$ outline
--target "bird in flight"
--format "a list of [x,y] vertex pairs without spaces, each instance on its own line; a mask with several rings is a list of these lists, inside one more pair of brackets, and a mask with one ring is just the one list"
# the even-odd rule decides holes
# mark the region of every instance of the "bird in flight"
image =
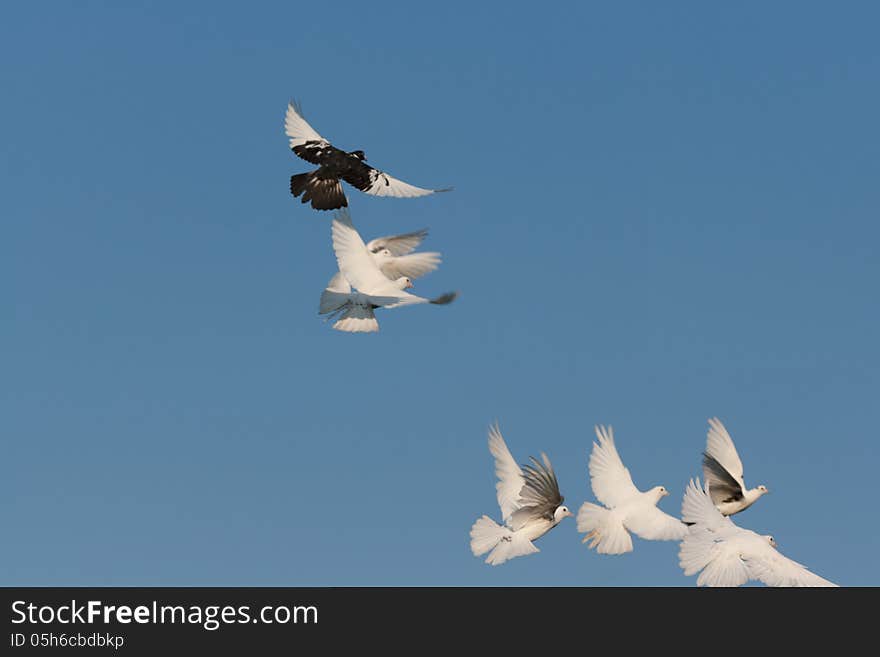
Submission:
[[437,252],[426,252],[412,253],[428,234],[427,228],[409,233],[376,238],[366,244],[367,249],[371,252],[376,263],[385,275],[392,280],[405,276],[415,279],[435,270],[441,261],[441,254]]
[[496,487],[498,503],[501,509],[504,525],[500,525],[485,515],[476,520],[470,531],[470,545],[473,555],[478,556],[489,553],[485,561],[494,566],[513,558],[539,552],[532,542],[548,532],[566,517],[574,515],[563,504],[564,498],[560,493],[558,483],[551,464],[546,454],[542,453],[542,462],[530,456],[531,464],[520,467],[513,458],[504,440],[497,423],[489,428],[489,449],[495,460]]
[[725,427],[718,418],[710,418],[706,449],[703,455],[703,475],[714,503],[721,513],[726,516],[738,513],[749,507],[769,490],[763,484],[749,490],[746,486],[743,477],[743,465],[732,440]]
[[385,241],[385,247],[377,247],[376,253],[370,250],[354,227],[348,209],[337,211],[332,223],[332,240],[339,270],[321,295],[319,313],[328,315],[328,319],[336,319],[333,328],[347,332],[375,332],[380,329],[374,313],[376,308],[386,308],[425,303],[444,305],[450,303],[457,297],[457,293],[450,292],[431,299],[416,296],[404,290],[412,287],[412,278],[434,270],[439,260],[439,254],[425,253],[412,255],[429,257],[407,260],[408,255],[394,256],[392,249],[399,251],[408,247],[404,244],[412,242],[414,234],[379,239]]
[[645,492],[638,490],[634,484],[628,469],[624,466],[615,446],[612,427],[596,426],[598,443],[594,442],[589,461],[589,471],[593,493],[605,507],[585,501],[577,514],[577,529],[586,535],[582,541],[601,554],[622,554],[634,550],[630,531],[647,540],[680,540],[687,532],[687,527],[680,520],[663,512],[656,506],[661,498],[669,494],[664,486],[656,486]]
[[303,117],[301,110],[294,102],[289,102],[285,120],[285,132],[290,138],[290,147],[297,156],[320,167],[312,172],[294,175],[290,178],[290,190],[294,197],[302,196],[302,203],[310,202],[315,210],[330,210],[347,207],[348,203],[340,181],[344,181],[363,192],[376,196],[411,198],[447,191],[451,189],[426,189],[413,186],[367,164],[364,151],[358,150],[348,152],[337,148],[315,131]]
[[685,574],[691,576],[698,573],[697,586],[724,587],[740,586],[750,580],[760,581],[769,586],[780,587],[829,587],[838,585],[815,574],[805,567],[779,553],[775,539],[738,526],[718,509],[708,487],[702,487],[692,479],[686,490],[682,505],[682,519],[691,525],[680,545],[679,562]]

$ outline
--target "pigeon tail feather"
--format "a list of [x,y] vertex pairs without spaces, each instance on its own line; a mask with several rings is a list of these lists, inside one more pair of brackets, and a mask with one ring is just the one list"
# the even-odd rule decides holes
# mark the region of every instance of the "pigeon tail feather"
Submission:
[[632,540],[622,521],[612,515],[612,511],[603,507],[588,502],[584,502],[577,515],[577,527],[578,531],[586,534],[583,540],[584,544],[589,541],[589,548],[596,548],[597,553],[615,555],[633,551]]
[[471,548],[474,555],[479,556],[485,553],[490,552],[485,561],[491,565],[499,565],[510,559],[517,557],[535,553],[539,551],[527,538],[505,526],[500,525],[487,516],[484,515],[475,522],[471,529]]
[[311,206],[317,210],[332,210],[348,206],[347,199],[338,179],[321,176],[321,168],[312,172],[293,175],[290,180],[290,193],[295,197],[302,195],[302,203],[311,202]]

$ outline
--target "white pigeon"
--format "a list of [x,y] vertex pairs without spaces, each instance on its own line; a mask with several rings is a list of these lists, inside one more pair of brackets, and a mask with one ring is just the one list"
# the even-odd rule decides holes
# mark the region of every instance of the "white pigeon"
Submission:
[[441,305],[451,303],[458,294],[453,292],[444,294],[432,299],[422,298],[403,291],[412,286],[411,278],[403,275],[391,281],[380,268],[375,258],[352,224],[350,215],[346,209],[337,213],[332,222],[332,236],[333,246],[341,276],[334,276],[321,296],[318,314],[326,314],[336,320],[332,327],[338,330],[350,332],[378,332],[378,323],[374,314],[375,309],[381,307],[391,308],[399,306],[427,303]]
[[539,552],[533,542],[555,527],[563,518],[574,515],[562,503],[565,499],[560,493],[556,477],[548,457],[542,452],[542,463],[530,456],[532,465],[519,466],[512,457],[496,423],[489,428],[489,449],[495,460],[495,472],[498,479],[496,486],[498,504],[501,509],[504,525],[500,525],[485,515],[476,520],[470,531],[470,546],[475,557],[490,552],[485,562],[495,566],[513,558]]
[[[440,252],[429,252],[411,253],[427,235],[427,228],[414,232],[398,235],[381,237],[371,240],[366,245],[378,267],[387,278],[393,281],[397,280],[401,277],[406,277],[411,280],[422,276],[435,270],[442,261]],[[345,280],[341,272],[337,272],[327,285],[325,293],[345,291]]]
[[414,232],[398,235],[376,238],[367,243],[367,248],[373,255],[382,272],[390,279],[394,280],[402,276],[406,276],[412,279],[418,278],[437,269],[441,261],[441,254],[437,252],[428,252],[412,253],[427,235],[427,228]]
[[749,490],[746,486],[743,477],[743,465],[732,440],[724,426],[718,418],[710,418],[706,449],[703,455],[703,474],[713,501],[723,515],[733,515],[749,507],[769,490],[763,484]]
[[758,534],[753,531],[738,527],[730,518],[723,515],[715,505],[708,488],[703,488],[692,479],[686,490],[682,505],[682,519],[691,524],[689,531],[680,544],[679,563],[687,577],[698,573],[697,586],[724,587],[740,586],[750,580],[757,580],[774,587],[817,586],[838,586],[815,574],[802,565],[786,557],[777,551],[777,544],[772,536]]
[[602,554],[622,554],[634,550],[629,531],[647,540],[680,540],[687,532],[687,527],[679,520],[663,512],[656,506],[661,498],[669,494],[663,486],[656,486],[645,492],[639,491],[634,484],[628,469],[624,466],[615,446],[612,428],[596,426],[598,443],[594,442],[589,462],[589,472],[594,495],[606,508],[586,501],[581,507],[577,516],[577,527],[579,532],[586,533],[583,542],[591,541],[589,547]]

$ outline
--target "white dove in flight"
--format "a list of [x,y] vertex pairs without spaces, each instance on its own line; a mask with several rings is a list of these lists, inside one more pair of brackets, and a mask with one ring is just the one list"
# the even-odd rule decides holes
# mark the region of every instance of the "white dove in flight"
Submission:
[[634,550],[630,531],[647,540],[680,540],[687,532],[687,527],[679,520],[663,512],[656,506],[661,498],[669,494],[664,486],[656,486],[644,492],[637,489],[628,470],[624,465],[616,449],[612,429],[596,426],[598,444],[594,442],[589,461],[589,471],[593,493],[605,507],[585,501],[577,515],[578,532],[587,533],[582,542],[590,541],[589,546],[602,554],[622,554]]
[[495,462],[497,500],[501,509],[504,525],[500,525],[485,515],[476,520],[470,531],[470,547],[476,557],[489,552],[486,562],[494,566],[513,558],[539,552],[533,542],[555,527],[565,517],[574,515],[563,503],[564,497],[560,494],[557,480],[551,464],[545,453],[541,453],[543,463],[530,456],[531,465],[519,466],[510,454],[497,423],[489,428],[489,448]]
[[[379,327],[373,311],[382,306],[386,308],[425,303],[443,305],[451,303],[458,293],[450,292],[431,299],[416,296],[403,291],[413,286],[411,276],[402,275],[392,280],[384,273],[374,253],[370,251],[352,224],[350,215],[347,210],[338,211],[332,222],[332,240],[340,275],[334,276],[320,297],[319,314],[325,314],[336,320],[332,327],[338,330],[350,332],[376,332]],[[420,261],[423,270],[426,261]]]
[[[426,252],[412,253],[427,235],[427,228],[408,233],[377,238],[365,244],[375,262],[385,276],[393,281],[405,276],[412,280],[434,271],[442,261],[440,252]],[[337,272],[327,285],[325,294],[336,292],[350,292],[350,287],[346,287],[346,281],[341,272]]]
[[684,495],[682,506],[682,519],[690,524],[689,531],[680,544],[679,563],[685,574],[691,576],[698,573],[697,586],[724,587],[740,586],[750,580],[760,581],[772,587],[828,587],[837,585],[815,574],[802,565],[779,553],[775,539],[769,535],[760,535],[753,531],[739,527],[719,510],[715,504],[708,487],[702,488],[697,481],[691,480]]
[[746,486],[743,477],[743,465],[732,440],[725,427],[718,418],[709,418],[710,427],[707,434],[706,450],[703,455],[703,474],[713,501],[723,515],[732,515],[740,512],[749,507],[769,490],[763,484],[749,490]]

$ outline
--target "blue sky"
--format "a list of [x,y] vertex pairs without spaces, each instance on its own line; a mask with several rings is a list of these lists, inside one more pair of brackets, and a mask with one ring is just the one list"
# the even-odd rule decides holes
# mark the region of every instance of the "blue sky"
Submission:
[[[595,423],[613,425],[622,457],[640,488],[663,484],[673,492],[660,507],[676,514],[687,479],[698,474],[708,417],[720,416],[738,444],[748,484],[767,484],[773,493],[736,518],[740,525],[776,536],[782,552],[843,585],[880,585],[875,498],[880,352],[878,225],[879,9],[872,3],[678,3],[672,7],[643,2],[554,5],[445,3],[421,11],[409,3],[136,3],[60,2],[7,6],[0,24],[2,179],[0,437],[2,441],[0,582],[7,585],[694,585],[678,568],[676,544],[637,541],[633,554],[608,558],[586,550],[571,518],[537,542],[541,553],[491,568],[469,552],[468,527],[482,513],[499,516],[485,430],[496,417],[516,459],[547,451],[571,508],[593,499],[585,471]],[[316,316],[319,293],[334,270],[329,213],[316,213],[288,195],[288,177],[311,166],[290,154],[282,123],[288,98],[298,98],[314,128],[343,148],[364,148],[370,162],[417,186],[455,186],[453,193],[413,200],[380,199],[349,192],[353,221],[366,238],[429,226],[425,248],[443,252],[443,266],[415,285],[419,295],[461,290],[455,305],[379,312],[380,334],[347,336]]]

